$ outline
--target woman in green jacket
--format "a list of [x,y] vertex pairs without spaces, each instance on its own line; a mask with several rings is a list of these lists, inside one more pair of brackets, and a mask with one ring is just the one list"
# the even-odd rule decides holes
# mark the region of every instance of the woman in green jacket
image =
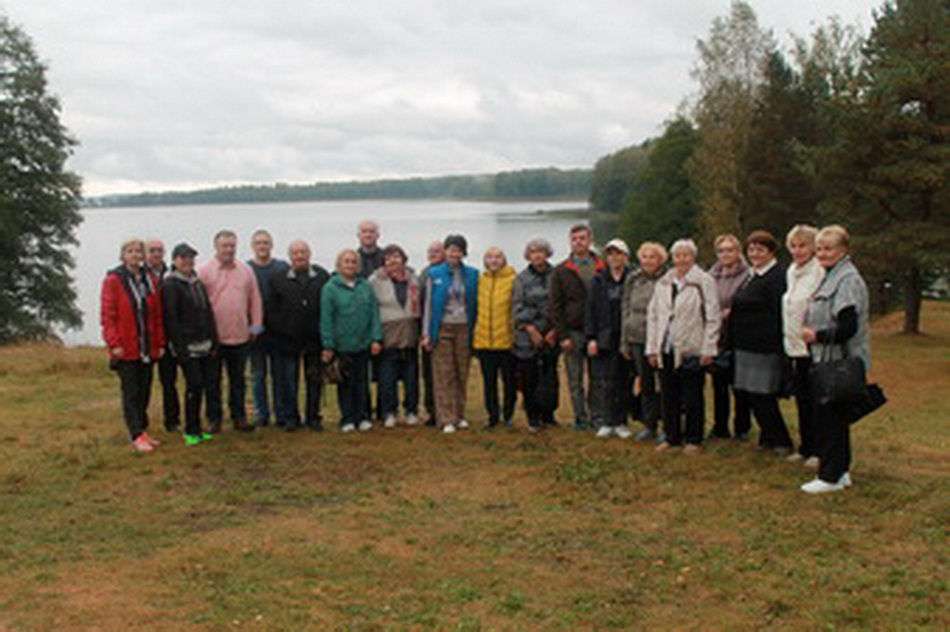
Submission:
[[367,366],[369,355],[378,355],[382,349],[382,330],[376,296],[369,282],[359,276],[359,256],[355,250],[345,249],[337,256],[336,271],[322,290],[320,328],[323,349],[322,360],[329,363],[336,355],[341,365],[343,378],[338,385],[338,399],[341,412],[341,427],[344,432],[351,432],[357,429],[364,432],[372,429],[366,404],[369,385]]

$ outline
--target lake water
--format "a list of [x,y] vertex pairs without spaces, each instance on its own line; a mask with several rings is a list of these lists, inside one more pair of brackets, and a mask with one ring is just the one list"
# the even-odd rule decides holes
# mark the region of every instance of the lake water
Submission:
[[508,202],[426,201],[362,201],[190,206],[171,206],[87,209],[77,234],[80,244],[75,253],[77,265],[75,272],[79,306],[83,313],[83,329],[63,333],[66,344],[101,344],[99,325],[99,290],[105,272],[118,264],[118,245],[130,236],[163,239],[168,253],[175,244],[185,240],[199,251],[198,265],[213,254],[212,237],[221,228],[230,228],[239,235],[239,258],[251,258],[250,236],[257,228],[267,228],[275,239],[275,256],[286,258],[286,247],[293,238],[305,239],[311,246],[314,261],[331,270],[338,251],[345,247],[357,247],[357,224],[364,219],[374,219],[381,224],[381,244],[398,243],[409,253],[409,265],[418,270],[425,265],[425,252],[429,243],[450,233],[462,233],[469,241],[469,263],[480,268],[484,250],[496,245],[505,251],[511,264],[520,271],[525,265],[522,256],[524,244],[533,237],[546,237],[554,245],[556,261],[568,252],[568,233],[570,226],[579,221],[580,215],[539,212],[586,208],[586,201],[562,202]]

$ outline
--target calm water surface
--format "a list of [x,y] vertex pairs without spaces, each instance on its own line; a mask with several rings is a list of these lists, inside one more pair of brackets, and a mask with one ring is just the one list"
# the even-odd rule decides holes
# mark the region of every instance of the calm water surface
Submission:
[[105,272],[118,264],[118,246],[129,236],[164,239],[168,253],[177,242],[186,241],[199,251],[198,265],[212,255],[212,237],[221,228],[230,228],[239,235],[239,258],[251,258],[250,235],[257,228],[267,228],[275,238],[275,255],[285,258],[287,245],[292,239],[303,238],[311,245],[315,262],[331,270],[337,252],[344,247],[357,247],[357,222],[370,217],[381,224],[381,244],[397,243],[405,248],[410,258],[409,265],[418,270],[425,265],[425,252],[429,243],[450,233],[463,233],[469,241],[469,263],[481,267],[482,256],[487,247],[498,246],[505,251],[511,264],[519,271],[526,265],[522,258],[523,245],[533,237],[546,237],[555,247],[555,261],[566,256],[569,226],[579,221],[577,216],[561,214],[542,214],[541,210],[585,209],[587,202],[505,202],[421,201],[364,201],[194,206],[170,206],[88,209],[84,211],[85,220],[78,231],[79,247],[76,252],[76,284],[84,320],[83,329],[62,334],[68,344],[101,344],[99,325],[99,289]]

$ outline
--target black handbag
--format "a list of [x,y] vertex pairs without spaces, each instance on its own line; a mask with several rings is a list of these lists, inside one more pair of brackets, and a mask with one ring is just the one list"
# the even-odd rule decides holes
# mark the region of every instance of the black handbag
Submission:
[[866,386],[862,395],[849,404],[845,411],[845,418],[849,424],[854,424],[883,406],[888,401],[886,396],[878,384],[872,383]]
[[[819,405],[825,406],[831,404],[845,405],[850,404],[865,395],[867,388],[866,375],[863,361],[856,357],[845,357],[840,359],[821,358],[810,367],[808,379],[813,401]],[[830,357],[831,345],[826,345]]]

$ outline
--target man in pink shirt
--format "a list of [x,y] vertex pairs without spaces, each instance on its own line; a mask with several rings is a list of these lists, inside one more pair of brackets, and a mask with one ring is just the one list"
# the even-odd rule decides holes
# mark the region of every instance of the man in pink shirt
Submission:
[[214,237],[215,257],[200,267],[198,274],[207,291],[214,315],[220,346],[212,358],[213,377],[208,387],[207,416],[212,432],[220,432],[223,416],[221,389],[221,379],[223,368],[227,369],[229,388],[229,406],[231,418],[236,430],[251,431],[255,428],[248,423],[245,402],[246,393],[245,370],[251,341],[263,331],[263,310],[261,296],[255,276],[249,266],[236,258],[237,236],[232,230],[221,230]]

